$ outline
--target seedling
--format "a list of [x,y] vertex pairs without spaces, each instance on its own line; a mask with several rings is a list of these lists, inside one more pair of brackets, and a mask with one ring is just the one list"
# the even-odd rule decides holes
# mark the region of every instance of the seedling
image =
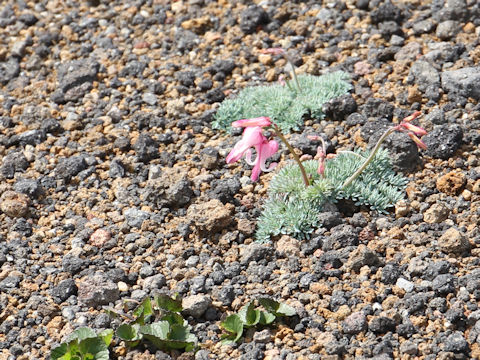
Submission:
[[221,327],[227,332],[222,335],[222,343],[226,345],[232,344],[238,342],[241,338],[245,328],[249,328],[257,326],[266,326],[271,324],[276,318],[286,316],[292,316],[296,314],[295,310],[288,305],[280,303],[274,300],[267,298],[261,298],[257,300],[263,309],[256,308],[254,301],[251,301],[240,309],[238,313],[229,315],[225,320],[221,322]]

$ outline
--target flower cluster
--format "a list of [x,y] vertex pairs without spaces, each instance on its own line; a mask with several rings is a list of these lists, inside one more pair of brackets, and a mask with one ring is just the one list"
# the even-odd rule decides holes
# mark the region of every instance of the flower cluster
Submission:
[[[242,138],[234,147],[225,160],[229,164],[237,161],[245,155],[246,162],[253,167],[251,176],[251,180],[254,181],[258,180],[260,171],[268,172],[273,170],[278,163],[272,163],[267,169],[266,164],[266,160],[278,151],[279,145],[277,141],[273,140],[268,140],[262,133],[263,127],[267,127],[271,125],[271,120],[267,117],[259,117],[257,118],[238,120],[232,123],[232,127],[245,127]],[[257,154],[256,158],[253,162],[251,147],[255,148]]]

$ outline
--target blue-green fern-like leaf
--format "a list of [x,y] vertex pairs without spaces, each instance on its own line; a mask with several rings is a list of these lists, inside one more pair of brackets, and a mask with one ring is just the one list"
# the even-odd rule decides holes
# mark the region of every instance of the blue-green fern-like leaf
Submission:
[[306,74],[298,75],[298,81],[300,85],[301,91],[297,91],[290,87],[277,84],[262,86],[248,87],[244,89],[234,98],[223,101],[215,115],[212,127],[218,129],[230,130],[232,122],[239,119],[268,116],[277,124],[284,133],[299,129],[304,117],[308,115],[314,119],[322,119],[324,115],[321,109],[324,103],[347,92],[352,89],[348,74],[341,72],[334,72],[319,77]]

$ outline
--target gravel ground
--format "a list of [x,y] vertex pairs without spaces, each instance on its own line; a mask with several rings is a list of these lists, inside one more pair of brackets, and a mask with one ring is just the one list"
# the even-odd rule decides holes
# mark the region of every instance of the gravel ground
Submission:
[[[480,215],[480,106],[480,8],[476,0],[387,0],[305,1],[183,0],[96,0],[3,0],[0,6],[0,266],[0,359],[42,359],[74,329],[85,325],[99,330],[112,325],[102,305],[120,306],[125,299],[141,299],[158,292],[182,295],[187,317],[203,346],[197,354],[181,354],[182,359],[480,359],[480,232],[477,227]],[[221,101],[249,85],[274,83],[284,71],[285,61],[279,56],[260,54],[260,49],[279,46],[287,50],[301,73],[320,74],[336,70],[349,72],[354,88],[351,94],[326,104],[327,118],[317,124],[307,119],[303,133],[324,133],[335,150],[370,144],[381,127],[418,109],[425,115],[418,122],[430,132],[424,139],[429,149],[421,154],[401,136],[388,141],[397,169],[410,177],[406,197],[387,215],[339,206],[325,209],[323,225],[308,242],[283,237],[265,245],[253,242],[253,231],[272,174],[263,174],[257,184],[249,180],[250,170],[243,164],[225,165],[225,156],[238,138],[211,130],[210,121]],[[244,342],[235,347],[219,346],[220,319],[260,295],[267,295],[293,306],[299,314],[269,329],[249,332]],[[168,359],[180,356],[142,348],[124,353],[120,343],[112,349],[112,359]],[[299,133],[291,137],[293,144],[306,152],[315,152]],[[285,150],[278,159],[283,162],[288,156]]]

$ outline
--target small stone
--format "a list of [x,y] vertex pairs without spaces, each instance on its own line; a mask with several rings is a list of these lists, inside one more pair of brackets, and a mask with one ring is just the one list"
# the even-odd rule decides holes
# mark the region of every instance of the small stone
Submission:
[[455,290],[455,279],[453,275],[449,274],[440,274],[434,278],[432,282],[432,286],[434,290],[437,294],[442,296],[447,295],[454,292]]
[[396,282],[396,286],[406,291],[407,293],[413,291],[414,287],[414,283],[403,278],[398,278]]
[[261,7],[257,5],[252,5],[242,12],[240,19],[240,27],[243,32],[247,34],[251,34],[255,32],[259,26],[266,24],[270,21],[269,17],[266,11]]
[[157,97],[155,94],[147,92],[142,95],[142,101],[151,106],[152,106],[156,105],[158,100],[157,101]]
[[300,242],[297,240],[287,235],[283,235],[278,241],[276,244],[276,249],[279,255],[283,257],[298,257],[300,253]]
[[453,334],[449,335],[445,341],[445,345],[444,350],[459,354],[466,354],[469,350],[469,345],[465,338],[464,337],[463,333],[459,331],[455,331]]
[[368,326],[369,330],[377,334],[384,333],[395,330],[395,325],[396,325],[394,320],[387,317],[381,316],[375,316],[369,321]]
[[205,295],[192,295],[182,299],[182,306],[184,314],[190,315],[197,319],[201,317],[206,311],[211,304],[211,300],[209,296]]
[[269,343],[272,339],[273,337],[269,329],[263,329],[265,330],[255,332],[253,336],[253,341],[257,343]]
[[404,217],[410,212],[410,207],[407,201],[403,200],[401,200],[397,202],[395,206],[395,214],[397,218]]
[[348,260],[345,265],[347,269],[357,272],[364,266],[375,266],[380,264],[380,260],[376,254],[364,244],[360,244],[350,255]]
[[8,216],[13,217],[22,217],[26,216],[29,210],[30,198],[26,195],[22,193],[17,192],[8,190],[3,193],[0,198],[0,210]]
[[440,38],[442,40],[449,40],[456,36],[457,34],[461,29],[460,23],[457,21],[452,20],[448,20],[438,24],[436,31],[436,36]]
[[125,292],[129,290],[128,286],[125,282],[121,281],[120,280],[117,284],[118,290],[121,292]]
[[447,206],[443,203],[434,203],[430,208],[425,211],[423,218],[425,222],[433,224],[434,223],[440,223],[447,219],[449,215],[450,211]]
[[460,69],[448,71],[444,71],[441,76],[442,88],[448,92],[451,92],[462,96],[467,98],[470,97],[474,98],[476,100],[480,100],[480,90],[477,85],[480,81],[480,66],[475,67],[465,67]]
[[440,76],[438,72],[429,62],[422,60],[416,60],[412,65],[410,69],[409,76],[413,76],[415,83],[421,91],[425,91],[429,86],[433,86],[440,87]]
[[470,250],[470,244],[467,238],[456,229],[452,227],[445,231],[445,232],[438,240],[438,244],[441,250],[448,254],[456,255],[460,255],[465,253]]
[[60,303],[66,300],[71,296],[77,294],[78,289],[76,284],[74,280],[72,279],[66,279],[62,281],[58,284],[58,285],[51,290],[51,293],[54,298],[57,298],[57,303]]
[[240,263],[243,264],[248,264],[253,261],[258,261],[262,259],[267,259],[271,257],[273,253],[273,249],[269,246],[257,243],[252,243],[243,248],[243,252],[241,252],[241,256]]
[[452,171],[444,175],[437,179],[436,186],[438,190],[449,195],[454,196],[458,194],[466,183],[466,177],[464,173],[456,171]]
[[96,229],[90,237],[89,242],[90,244],[99,248],[101,248],[105,243],[111,239],[111,232],[105,229]]
[[409,340],[405,340],[404,342],[400,344],[400,351],[402,354],[415,355],[417,354],[418,350],[418,346],[414,342]]
[[125,219],[128,225],[132,227],[141,228],[143,222],[149,218],[150,218],[150,213],[134,208],[127,208],[124,213]]
[[81,302],[88,306],[95,307],[115,302],[119,297],[119,290],[117,285],[113,282],[103,273],[97,273],[92,276],[87,277],[80,281],[78,285],[78,297]]
[[367,323],[367,319],[364,313],[360,311],[359,312],[355,312],[351,314],[346,318],[345,319],[342,324],[342,328],[344,333],[354,335],[366,330],[368,325]]
[[226,228],[233,220],[231,214],[233,210],[233,205],[229,204],[223,205],[218,199],[213,199],[207,202],[198,204],[192,204],[187,210],[187,218],[194,223],[199,231],[211,233]]

